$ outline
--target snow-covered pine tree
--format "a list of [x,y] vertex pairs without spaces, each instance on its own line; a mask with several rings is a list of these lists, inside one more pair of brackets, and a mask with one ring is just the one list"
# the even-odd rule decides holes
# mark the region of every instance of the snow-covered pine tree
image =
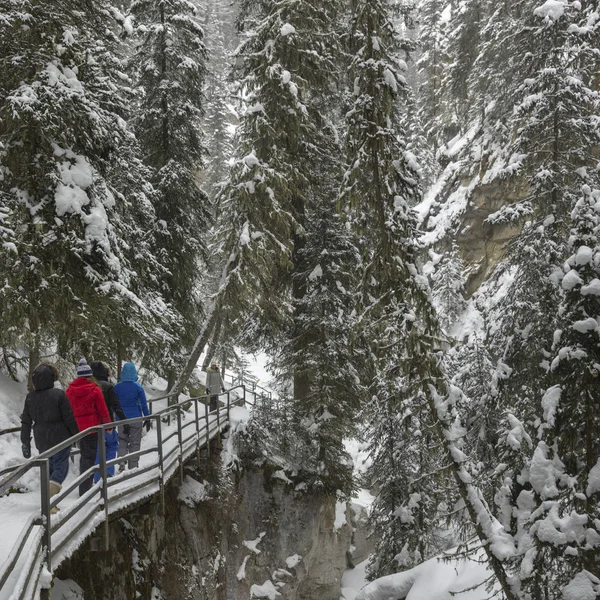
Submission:
[[305,370],[310,382],[307,394],[293,400],[291,409],[296,432],[303,440],[302,458],[299,462],[299,469],[303,477],[330,493],[350,494],[353,488],[352,462],[344,447],[344,439],[356,433],[356,416],[359,411],[362,395],[356,361],[362,354],[354,347],[351,336],[353,329],[354,290],[356,286],[356,268],[360,261],[350,232],[345,226],[344,219],[335,212],[335,190],[331,189],[328,202],[325,196],[308,208],[305,243],[299,256],[302,269],[294,272],[292,277],[301,281],[304,288],[304,295],[295,304],[294,328],[278,354],[277,364],[283,377],[290,382],[299,368]]
[[539,431],[541,440],[534,452],[529,469],[529,480],[532,490],[521,493],[530,501],[521,503],[530,509],[526,529],[533,542],[523,561],[525,575],[524,588],[535,597],[561,598],[570,597],[569,586],[575,589],[600,591],[597,568],[600,561],[600,443],[600,349],[598,321],[600,317],[600,192],[598,177],[596,173],[589,178],[595,189],[586,184],[573,210],[569,246],[570,256],[565,266],[568,270],[561,282],[566,294],[560,313],[559,328],[554,335],[553,358],[550,365],[550,381],[553,385],[546,390],[541,403],[543,414]]
[[454,244],[451,250],[443,255],[432,276],[432,299],[444,329],[447,333],[466,307],[464,296],[464,263],[459,254],[458,246]]
[[207,260],[207,239],[212,219],[207,195],[200,188],[198,174],[203,165],[206,152],[201,128],[204,115],[203,99],[207,54],[195,4],[187,0],[133,0],[130,10],[136,24],[136,45],[130,61],[138,87],[143,91],[135,117],[135,129],[143,150],[146,164],[154,170],[153,183],[158,194],[155,203],[158,225],[155,234],[156,253],[165,269],[160,278],[160,288],[167,302],[173,305],[184,319],[184,327],[174,339],[174,344],[164,344],[161,361],[172,385],[175,372],[196,336],[203,308],[198,295],[202,266]]
[[282,323],[291,323],[290,287],[294,298],[302,297],[304,284],[299,280],[290,281],[289,273],[297,270],[307,221],[306,210],[311,197],[316,197],[323,160],[329,156],[334,132],[319,109],[321,97],[327,94],[336,71],[335,55],[340,42],[330,31],[339,3],[311,0],[303,3],[283,2],[243,3],[244,26],[252,31],[237,53],[240,87],[244,94],[245,111],[240,120],[236,158],[227,185],[221,194],[223,255],[227,261],[218,300],[227,330],[240,325],[236,321],[241,314],[254,316],[244,326],[245,341],[254,344],[279,338]]
[[445,143],[443,132],[445,124],[446,113],[442,93],[443,72],[447,62],[446,39],[446,30],[442,15],[447,3],[442,0],[422,0],[419,6],[418,19],[418,29],[419,57],[416,65],[420,76],[418,94],[419,115],[433,158],[439,147]]
[[[447,384],[447,379],[438,362],[437,349],[439,329],[428,295],[427,280],[417,271],[415,234],[416,218],[409,205],[411,199],[419,194],[416,168],[397,132],[399,104],[408,90],[394,58],[395,37],[386,0],[358,0],[354,5],[352,32],[355,58],[353,64],[355,104],[348,114],[347,150],[349,166],[340,198],[361,237],[364,271],[361,287],[362,301],[359,324],[368,335],[375,374],[370,387],[374,405],[388,405],[397,416],[397,405],[412,412],[425,434],[421,438],[421,457],[430,449],[424,440],[436,438],[438,454],[432,452],[423,474],[430,482],[450,471],[454,476],[455,487],[464,502],[476,534],[483,544],[491,566],[507,598],[513,600],[517,597],[511,585],[504,562],[515,551],[513,539],[497,526],[466,468],[467,458],[461,450],[465,433],[456,414],[458,391]],[[419,502],[428,509],[423,513],[431,518],[435,513],[428,508],[441,502],[445,487],[438,485],[439,498],[425,490]],[[390,524],[397,518],[386,506],[386,514]],[[381,439],[381,446],[397,441]],[[428,470],[435,461],[436,473]]]
[[478,56],[482,23],[484,16],[484,0],[458,0],[452,10],[450,20],[447,26],[447,38],[445,46],[448,57],[448,65],[444,72],[442,79],[442,94],[445,104],[445,118],[447,135],[450,139],[459,132],[464,133],[469,124],[469,110],[472,100],[469,78],[475,62]]
[[[43,342],[57,343],[61,351],[91,352],[107,346],[111,353],[103,359],[114,359],[120,336],[145,345],[145,336],[163,337],[162,318],[169,310],[151,288],[153,258],[141,242],[153,226],[154,216],[148,198],[147,173],[138,160],[136,143],[124,120],[129,89],[118,54],[118,39],[107,3],[74,2],[68,7],[54,2],[24,2],[8,6],[0,25],[2,72],[0,77],[2,165],[1,192],[5,225],[16,233],[16,250],[2,255],[2,330],[16,331],[30,347],[33,367],[37,359],[36,351]],[[138,273],[133,266],[145,265]],[[136,219],[144,211],[144,220]]]
[[560,275],[562,262],[566,259],[566,234],[571,208],[577,200],[578,184],[587,171],[596,168],[597,161],[591,154],[597,143],[597,114],[595,93],[592,89],[591,74],[595,60],[591,44],[586,40],[585,19],[575,5],[567,4],[553,12],[549,3],[521,2],[518,14],[507,8],[507,22],[516,28],[511,34],[511,63],[500,66],[520,75],[506,75],[516,85],[508,96],[512,101],[488,116],[499,121],[493,128],[501,130],[508,115],[512,117],[511,142],[504,152],[504,178],[525,180],[527,184],[522,199],[499,210],[487,219],[493,223],[524,223],[521,231],[510,244],[506,258],[494,275],[494,280],[509,289],[494,309],[498,317],[494,324],[492,339],[493,350],[510,369],[510,375],[499,388],[497,400],[501,407],[512,412],[530,426],[537,417],[540,382],[544,377],[562,295],[560,288],[553,283]]
[[369,576],[373,578],[396,571],[399,567],[414,564],[437,550],[431,543],[436,510],[441,498],[436,497],[435,489],[442,491],[434,472],[441,465],[429,454],[432,428],[425,400],[406,377],[407,354],[415,350],[412,345],[432,323],[423,324],[413,310],[424,301],[428,302],[426,292],[414,265],[415,249],[413,242],[416,220],[409,206],[419,194],[417,167],[399,136],[402,104],[406,105],[409,90],[402,71],[403,63],[397,59],[398,38],[390,17],[390,8],[386,0],[355,2],[351,26],[354,59],[352,65],[352,77],[354,81],[354,105],[348,114],[347,151],[349,166],[339,200],[348,212],[359,235],[364,268],[361,290],[360,328],[367,342],[374,375],[369,385],[369,438],[374,440],[371,450],[373,461],[371,476],[379,490],[373,511],[373,522],[379,543]]
[[233,155],[233,128],[237,120],[231,100],[234,85],[227,76],[231,69],[230,59],[238,43],[235,27],[234,7],[232,3],[208,1],[203,3],[202,11],[205,15],[205,40],[210,56],[210,62],[205,93],[206,99],[204,126],[208,154],[203,184],[212,202],[216,196],[219,186],[227,176],[229,161]]

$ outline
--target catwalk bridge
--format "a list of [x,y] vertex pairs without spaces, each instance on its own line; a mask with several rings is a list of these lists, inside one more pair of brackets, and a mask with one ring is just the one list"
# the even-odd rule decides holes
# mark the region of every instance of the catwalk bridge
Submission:
[[[127,456],[140,456],[140,466],[111,477],[107,476],[107,468],[123,461],[121,456],[107,462],[105,444],[99,444],[100,463],[78,476],[67,479],[59,493],[51,497],[49,491],[49,457],[70,445],[72,455],[78,454],[76,443],[91,432],[98,432],[100,441],[104,439],[104,430],[114,427],[116,423],[100,425],[81,432],[51,449],[21,464],[0,471],[0,494],[2,517],[8,524],[9,539],[1,539],[2,547],[9,549],[0,559],[0,600],[30,600],[40,595],[47,598],[53,571],[87,538],[96,532],[100,533],[103,546],[108,550],[110,518],[152,498],[165,513],[165,486],[174,476],[183,481],[183,464],[190,460],[201,460],[202,455],[210,456],[212,439],[219,443],[221,433],[229,427],[232,407],[239,405],[258,407],[270,403],[271,393],[253,382],[234,380],[226,392],[219,394],[219,409],[209,413],[208,396],[186,399],[168,406],[175,396],[169,395],[149,400],[151,416],[119,421],[119,425],[150,420],[153,428],[144,436],[140,450]],[[81,497],[76,497],[79,483],[98,472],[101,480]],[[19,494],[23,487],[34,491]]]

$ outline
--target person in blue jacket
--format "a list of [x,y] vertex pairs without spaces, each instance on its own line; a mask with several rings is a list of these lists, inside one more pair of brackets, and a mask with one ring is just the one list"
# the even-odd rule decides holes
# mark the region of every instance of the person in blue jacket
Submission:
[[[114,387],[120,404],[127,419],[150,415],[145,393],[141,385],[137,383],[138,375],[135,365],[129,362],[123,365],[120,380]],[[150,429],[151,421],[146,421],[145,423],[139,422],[129,424],[129,431],[125,433],[125,426],[119,426],[119,441],[118,456],[123,457],[140,449],[143,425]],[[139,466],[139,456],[127,459],[127,465],[130,470]],[[120,471],[125,468],[125,460],[120,465]]]

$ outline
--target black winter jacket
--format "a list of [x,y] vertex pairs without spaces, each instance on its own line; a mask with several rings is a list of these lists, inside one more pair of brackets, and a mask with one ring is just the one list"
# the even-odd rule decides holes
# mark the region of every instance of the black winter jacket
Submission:
[[112,421],[116,420],[115,415],[120,420],[126,419],[125,413],[120,405],[119,400],[114,388],[113,384],[108,381],[109,374],[106,366],[101,361],[95,361],[90,364],[93,374],[101,388],[104,398],[111,420]]
[[27,395],[21,421],[21,442],[29,446],[31,442],[31,432],[32,426],[36,446],[39,452],[42,453],[79,432],[78,427],[65,391],[54,388],[54,371],[51,366],[42,364],[36,368],[32,376],[33,385],[35,389]]

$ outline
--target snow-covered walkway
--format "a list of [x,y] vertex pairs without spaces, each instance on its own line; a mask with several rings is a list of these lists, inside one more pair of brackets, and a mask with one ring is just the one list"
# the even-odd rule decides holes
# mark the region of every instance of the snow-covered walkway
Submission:
[[[20,538],[41,513],[39,469],[33,468],[20,479],[16,490],[0,499],[0,578],[7,571],[8,561],[13,557]],[[90,500],[76,513],[79,500],[77,488],[59,502],[59,513],[51,517],[53,550],[62,546],[58,552],[52,552],[53,568],[70,555],[104,521],[104,511],[100,511],[101,497],[98,493],[98,487],[94,486],[88,494]],[[127,472],[124,477],[140,472],[138,476],[122,480],[118,474],[110,480],[108,509],[111,514],[159,492],[159,471],[156,451],[141,456],[139,468]],[[12,598],[15,592],[27,589],[31,592],[35,587],[35,580],[28,582],[27,577],[31,564],[40,564],[42,557],[36,553],[43,531],[41,526],[35,524],[19,555],[18,562],[0,592],[0,600]],[[17,425],[25,394],[24,386],[2,379],[0,383],[0,407],[2,411],[2,429]],[[166,481],[179,469],[179,442],[177,418],[172,418],[170,423],[161,423],[164,460],[164,476]],[[0,436],[0,469],[24,463],[20,450],[21,446],[18,432]],[[196,413],[193,401],[187,411],[181,411],[182,427],[189,425],[184,431],[183,439],[190,438],[182,446],[184,457],[193,455],[196,447]],[[226,425],[227,408],[220,408],[220,428],[217,424],[217,413],[212,413],[207,420],[211,438]],[[142,438],[142,450],[156,448],[158,444],[157,429],[152,429]],[[236,422],[248,419],[248,409],[236,406],[231,408],[231,421]],[[78,460],[75,456],[75,464],[71,463],[69,475],[63,486],[65,490],[79,476]],[[199,405],[200,443],[208,437],[203,407]],[[167,399],[152,402],[153,415],[167,408]],[[162,396],[165,392],[152,388],[146,388],[149,401]],[[68,520],[68,524],[61,529],[60,524]],[[168,459],[170,449],[174,451]]]

